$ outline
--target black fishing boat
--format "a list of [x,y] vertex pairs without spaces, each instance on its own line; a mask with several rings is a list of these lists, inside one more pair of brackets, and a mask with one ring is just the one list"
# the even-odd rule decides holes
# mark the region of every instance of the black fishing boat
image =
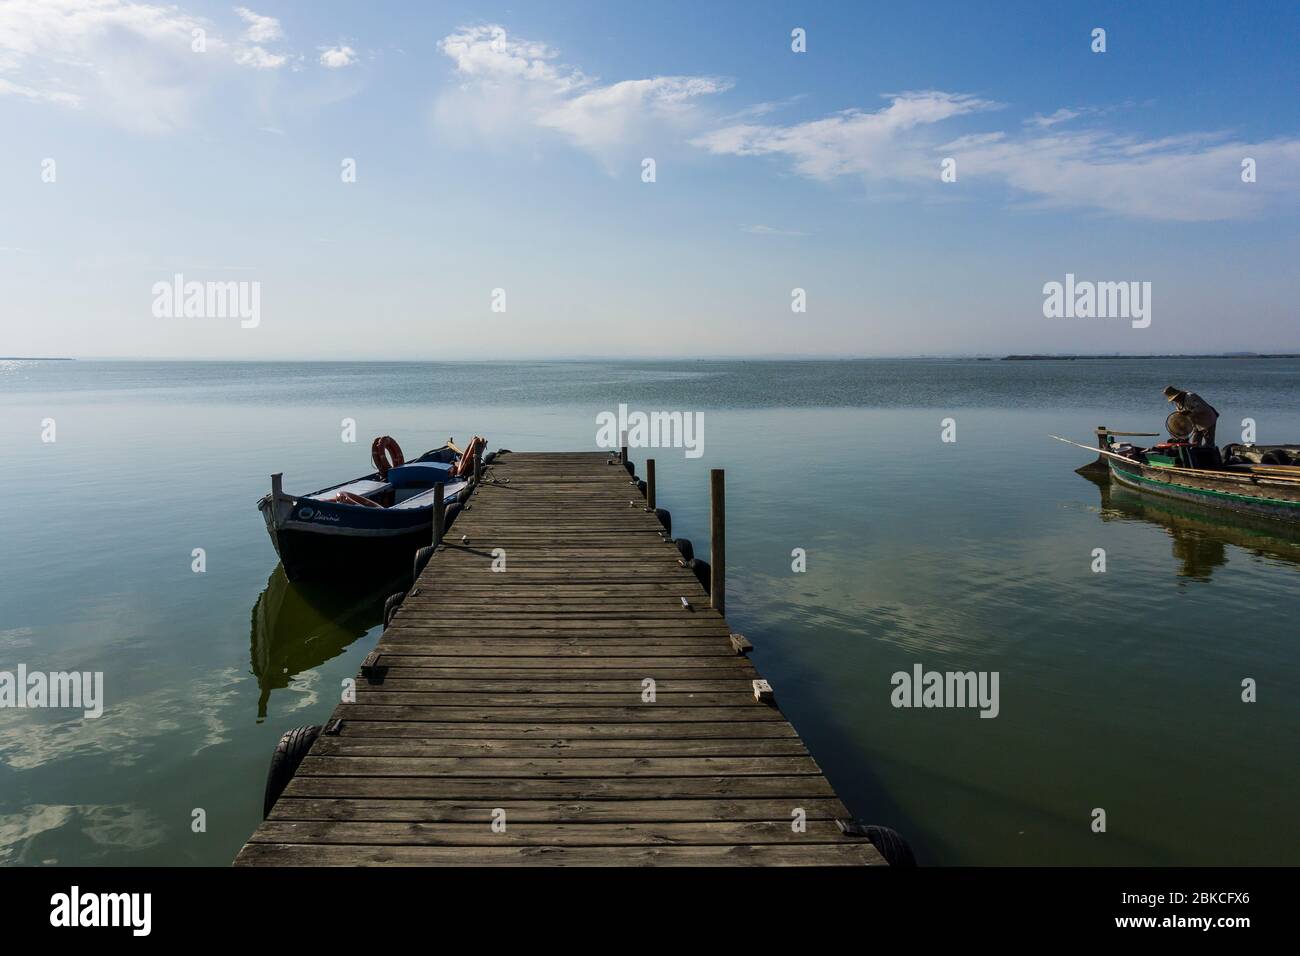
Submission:
[[272,491],[257,503],[289,581],[340,578],[355,580],[393,577],[410,571],[413,552],[431,543],[433,512],[439,484],[446,509],[444,528],[452,522],[467,494],[476,456],[480,456],[486,441],[476,436],[463,451],[450,442],[406,462],[395,440],[385,435],[372,443],[373,473],[297,497],[282,491],[280,474],[272,475]]

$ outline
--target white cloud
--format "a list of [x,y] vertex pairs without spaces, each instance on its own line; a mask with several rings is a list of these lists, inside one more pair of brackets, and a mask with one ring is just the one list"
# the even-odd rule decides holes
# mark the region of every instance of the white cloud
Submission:
[[165,132],[189,125],[196,100],[221,72],[237,65],[263,71],[283,66],[290,57],[269,51],[259,44],[281,37],[280,22],[242,7],[234,9],[246,26],[242,39],[227,43],[210,20],[181,11],[177,6],[127,0],[3,0],[0,4],[0,94],[68,108],[80,108],[126,127],[146,132]]
[[51,102],[72,108],[79,108],[83,103],[83,97],[77,94],[50,90],[40,90],[25,86],[0,78],[0,95],[14,95],[24,97],[31,100]]
[[288,58],[284,55],[271,53],[259,46],[237,48],[234,52],[234,61],[240,65],[260,70],[269,69],[277,69],[285,64]]
[[[1300,139],[1278,139],[1252,143],[1229,139],[1223,134],[1191,135],[1150,140],[1098,130],[1052,133],[1013,138],[999,134],[957,141],[947,147],[957,159],[960,175],[1000,180],[1044,207],[1097,209],[1128,218],[1189,222],[1250,218],[1284,203],[1294,204],[1300,189]],[[1241,161],[1248,157],[1257,161],[1258,182],[1248,184],[1241,181]]]
[[[444,38],[438,46],[451,59],[461,83],[457,88],[443,93],[435,104],[434,121],[449,135],[465,135],[497,145],[512,144],[535,137],[539,130],[555,133],[597,158],[609,171],[639,155],[659,155],[672,144],[700,131],[710,118],[700,105],[702,99],[731,88],[730,80],[708,76],[660,76],[603,84],[574,67],[559,62],[557,53],[542,42],[511,37],[499,24],[464,28]],[[659,152],[641,153],[652,146]]]
[[[67,107],[89,106],[129,126],[153,132],[173,128],[184,123],[188,101],[186,93],[199,57],[191,49],[194,30],[207,30],[208,24],[173,7],[117,0],[8,0],[0,5],[0,75],[0,95],[14,95]],[[209,39],[209,51],[217,52],[222,46],[215,37]]]
[[743,156],[780,155],[790,160],[798,172],[817,179],[828,179],[852,173],[881,178],[910,178],[918,172],[929,142],[918,135],[920,129],[956,116],[997,108],[998,104],[971,96],[928,91],[894,94],[888,106],[873,113],[852,109],[818,120],[784,126],[745,123],[724,127],[696,138],[693,143],[715,154],[731,154]]
[[273,17],[260,15],[245,7],[235,7],[236,14],[249,24],[244,34],[244,38],[252,43],[259,44],[279,39],[283,36],[280,21]]
[[319,61],[321,65],[331,69],[339,69],[355,64],[358,60],[355,52],[350,46],[341,45],[334,47],[321,47]]
[[[947,120],[992,109],[999,105],[972,96],[934,91],[893,95],[889,106],[875,112],[849,110],[818,120],[783,126],[743,123],[726,126],[695,138],[695,144],[717,155],[783,157],[800,174],[822,181],[853,175],[870,184],[938,188],[941,158],[955,157],[960,184],[993,183],[1038,206],[1098,210],[1130,218],[1175,221],[1209,221],[1251,217],[1283,202],[1294,204],[1300,191],[1300,140],[1287,137],[1256,143],[1230,139],[1226,134],[1189,134],[1150,139],[1098,129],[1064,131],[1056,127],[1083,116],[1097,117],[1108,111],[1092,107],[1068,108],[1030,118],[1016,134],[996,131],[965,135],[947,142],[936,138],[936,128]],[[1241,161],[1253,157],[1260,171],[1256,183],[1241,182]]]

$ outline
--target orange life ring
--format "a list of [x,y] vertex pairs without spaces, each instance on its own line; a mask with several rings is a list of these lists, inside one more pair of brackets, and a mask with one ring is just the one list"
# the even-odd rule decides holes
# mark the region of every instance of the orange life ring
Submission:
[[372,443],[372,461],[379,475],[380,480],[385,480],[391,468],[403,466],[404,462],[404,457],[399,445],[392,437],[386,435],[376,438]]
[[451,471],[452,477],[465,477],[472,474],[473,464],[475,457],[486,444],[486,439],[479,436],[474,436]]

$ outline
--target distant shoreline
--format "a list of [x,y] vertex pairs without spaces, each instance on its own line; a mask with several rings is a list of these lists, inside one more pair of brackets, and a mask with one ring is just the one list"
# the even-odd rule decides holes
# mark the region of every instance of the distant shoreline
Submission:
[[401,365],[445,364],[452,365],[534,363],[589,363],[594,362],[635,363],[770,362],[820,362],[831,363],[873,361],[1074,361],[1228,359],[1300,359],[1300,353],[1261,353],[1233,352],[1198,354],[1011,354],[1000,357],[971,354],[952,355],[824,356],[819,355],[705,356],[670,358],[657,357],[643,358],[623,356],[560,356],[462,359],[452,361],[426,358],[387,359],[383,358],[351,359],[333,357],[310,359],[139,357],[114,356],[83,358],[46,356],[0,356],[0,361],[41,362],[69,362],[73,361],[157,363],[162,364],[206,363],[223,364],[350,364]]
[[1300,353],[1220,353],[1216,354],[1160,354],[1138,355],[1054,355],[1038,354],[1005,356],[1001,361],[1062,361],[1085,360],[1139,360],[1162,359],[1275,359],[1280,358],[1289,359],[1300,358]]

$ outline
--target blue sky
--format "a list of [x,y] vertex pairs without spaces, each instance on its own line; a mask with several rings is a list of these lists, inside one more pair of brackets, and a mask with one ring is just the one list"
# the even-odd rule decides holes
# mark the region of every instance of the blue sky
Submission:
[[[0,0],[0,288],[4,289],[0,353],[209,358],[498,358],[565,356],[867,355],[1300,350],[1297,315],[1300,202],[1300,6],[1293,3],[994,4],[558,3],[135,3],[124,0]],[[1123,319],[1045,319],[1042,286],[1070,273],[1087,280],[1152,282],[1152,325],[1139,330]],[[260,321],[155,316],[153,286],[180,273],[187,281],[259,283]],[[956,159],[956,182],[940,181],[941,160]],[[791,312],[792,289],[805,289],[807,312]],[[807,53],[791,51],[792,29],[805,29]],[[1091,52],[1093,28],[1106,29],[1106,52]],[[1256,160],[1256,182],[1241,182],[1241,161]],[[505,312],[491,311],[493,289],[505,289]],[[655,182],[642,182],[644,158],[655,159]],[[356,161],[355,183],[340,176],[346,159]]]

